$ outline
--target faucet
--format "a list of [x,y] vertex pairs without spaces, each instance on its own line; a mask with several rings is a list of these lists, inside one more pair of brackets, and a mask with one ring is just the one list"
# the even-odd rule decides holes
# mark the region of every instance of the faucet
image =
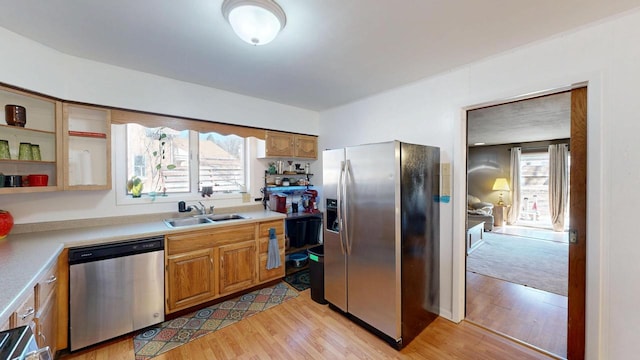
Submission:
[[199,206],[194,204],[195,209],[201,214],[199,215],[206,215],[206,208],[204,204],[200,201],[197,203],[199,203],[201,207],[197,207]]

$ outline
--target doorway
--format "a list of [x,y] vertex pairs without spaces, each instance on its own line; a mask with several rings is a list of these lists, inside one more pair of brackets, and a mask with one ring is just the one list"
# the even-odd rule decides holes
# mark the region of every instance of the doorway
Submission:
[[[500,328],[500,323],[507,323],[514,329],[523,328],[533,335],[548,335],[544,345],[528,338],[520,340],[560,357],[581,358],[584,354],[584,314],[585,252],[586,192],[580,182],[586,183],[586,87],[565,92],[472,110],[467,113],[468,162],[467,190],[478,192],[478,184],[471,184],[469,173],[480,169],[497,170],[479,186],[487,189],[483,201],[496,204],[497,195],[490,192],[491,184],[497,176],[509,178],[510,172],[509,166],[500,168],[505,162],[503,153],[482,160],[483,165],[478,167],[477,160],[470,157],[470,149],[475,146],[495,146],[512,147],[516,141],[496,141],[496,134],[512,139],[518,139],[510,136],[509,126],[518,122],[511,119],[509,124],[496,124],[496,119],[510,111],[530,122],[528,126],[521,127],[519,131],[535,133],[548,124],[545,119],[529,118],[523,113],[532,104],[542,107],[540,111],[550,111],[545,102],[554,103],[554,98],[562,98],[567,107],[562,114],[567,133],[563,135],[516,142],[540,147],[540,141],[548,143],[567,136],[571,143],[572,162],[570,166],[571,204],[566,216],[571,218],[571,227],[581,236],[577,244],[566,245],[564,258],[569,264],[565,266],[568,286],[565,297],[542,291],[529,286],[525,286],[467,271],[467,319],[488,328],[518,339],[519,334],[510,334]],[[487,113],[494,112],[489,123],[493,136],[486,136],[494,144],[480,144],[473,132],[479,124],[472,124],[470,112],[477,110]],[[494,232],[484,232],[489,236],[497,236],[505,230],[506,224],[500,222],[495,224]],[[510,205],[494,206],[502,213]],[[506,194],[505,198],[511,203],[511,196],[520,196],[520,194]],[[488,301],[478,299],[493,294]],[[500,312],[501,307],[510,311]],[[564,243],[568,239],[565,232]],[[484,319],[477,315],[484,314]]]

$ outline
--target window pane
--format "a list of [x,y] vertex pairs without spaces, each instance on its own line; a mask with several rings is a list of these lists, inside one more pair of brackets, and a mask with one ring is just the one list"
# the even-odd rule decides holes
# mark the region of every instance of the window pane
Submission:
[[549,186],[549,159],[547,151],[538,153],[530,153],[522,154],[521,159],[521,201],[522,207],[518,224],[534,226],[550,227],[551,225],[548,200],[549,196],[548,190]]
[[157,128],[149,128],[136,124],[127,124],[127,180],[137,175],[143,182],[143,193],[156,192],[162,193],[189,192],[189,134],[188,130],[178,131],[163,127]]
[[215,133],[203,133],[199,135],[199,160],[200,164],[199,173],[199,192],[205,186],[211,186],[213,192],[234,192],[245,191],[244,146],[245,139],[235,135],[222,135]]

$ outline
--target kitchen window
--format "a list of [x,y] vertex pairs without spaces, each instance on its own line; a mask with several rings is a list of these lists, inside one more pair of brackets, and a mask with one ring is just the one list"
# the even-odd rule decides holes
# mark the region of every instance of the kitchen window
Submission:
[[[235,135],[225,135],[214,132],[201,133],[191,130],[176,130],[166,127],[146,127],[140,124],[130,123],[125,125],[126,148],[125,153],[127,163],[125,176],[127,180],[137,177],[143,182],[143,193],[156,199],[177,194],[199,196],[205,188],[208,195],[214,195],[239,193],[246,190],[245,150],[246,146],[245,138]],[[127,190],[127,195],[131,196],[131,191]]]

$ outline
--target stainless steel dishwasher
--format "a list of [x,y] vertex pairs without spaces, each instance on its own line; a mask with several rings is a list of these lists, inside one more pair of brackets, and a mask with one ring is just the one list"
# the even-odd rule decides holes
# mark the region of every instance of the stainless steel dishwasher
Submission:
[[69,249],[70,280],[69,287],[70,299],[70,350],[73,351],[164,321],[164,240],[162,236],[101,245]]

